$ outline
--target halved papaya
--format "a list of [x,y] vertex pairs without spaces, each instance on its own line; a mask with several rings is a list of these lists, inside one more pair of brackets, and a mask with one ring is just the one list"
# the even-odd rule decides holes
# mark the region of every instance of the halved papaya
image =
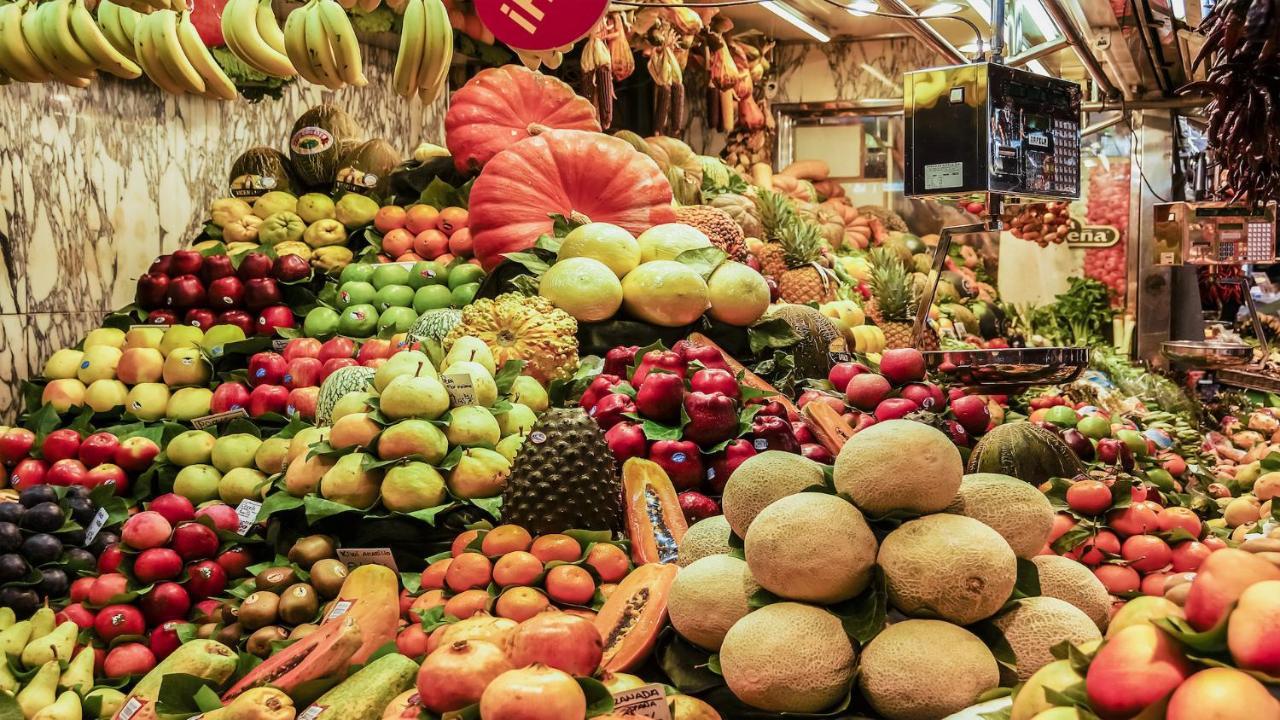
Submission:
[[672,564],[650,563],[636,568],[621,582],[598,612],[594,622],[603,639],[604,648],[601,669],[610,672],[624,672],[641,664],[651,652],[660,632],[667,622],[667,602],[671,586],[679,571],[678,566]]
[[303,683],[328,677],[345,675],[354,655],[361,647],[363,635],[356,621],[350,615],[322,624],[320,628],[265,660],[230,688],[222,697],[224,704],[250,689],[270,685],[290,694]]
[[674,563],[679,555],[679,544],[688,528],[676,491],[665,471],[654,462],[639,457],[625,461],[622,472],[629,534],[632,544],[632,559],[637,565],[647,563]]

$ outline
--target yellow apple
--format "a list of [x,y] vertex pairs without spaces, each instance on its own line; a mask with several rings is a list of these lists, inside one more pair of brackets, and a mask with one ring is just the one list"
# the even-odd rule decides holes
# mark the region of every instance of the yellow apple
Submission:
[[116,370],[116,378],[128,385],[159,382],[162,378],[165,359],[158,349],[150,347],[137,347],[124,350]]
[[90,332],[86,337],[83,343],[83,347],[86,351],[94,347],[103,346],[107,346],[119,349],[124,345],[125,339],[125,332],[115,328],[99,328]]
[[110,379],[101,379],[93,382],[86,389],[84,398],[86,403],[96,412],[106,412],[118,406],[125,405],[129,390],[122,381]]
[[212,391],[202,387],[186,387],[175,391],[170,398],[166,411],[166,416],[173,420],[189,420],[210,414],[210,405],[212,397]]
[[203,337],[203,332],[197,327],[189,325],[173,325],[165,331],[160,342],[159,349],[166,357],[176,349],[182,347],[198,347]]
[[123,354],[119,348],[109,345],[96,345],[85,350],[77,375],[78,379],[86,385],[101,379],[114,379],[118,364]]
[[65,412],[73,407],[84,406],[86,386],[76,378],[54,380],[46,385],[42,394],[42,403],[52,405],[59,412]]
[[168,387],[161,383],[143,383],[134,386],[129,392],[125,400],[126,413],[144,421],[154,421],[164,418],[170,398],[170,392]]
[[166,329],[159,327],[133,327],[125,335],[125,341],[123,349],[142,348],[154,348],[158,350]]
[[201,386],[207,384],[211,376],[212,370],[199,349],[192,347],[181,347],[172,351],[164,360],[162,373],[165,384],[171,387],[190,386]]
[[83,351],[68,348],[55,351],[45,363],[42,374],[46,378],[52,380],[76,378],[84,355]]

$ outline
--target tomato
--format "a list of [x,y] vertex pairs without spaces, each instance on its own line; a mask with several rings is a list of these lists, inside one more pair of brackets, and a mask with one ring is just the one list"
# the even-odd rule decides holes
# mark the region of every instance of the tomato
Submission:
[[191,20],[205,45],[210,48],[221,47],[226,44],[221,29],[221,17],[227,0],[194,0]]

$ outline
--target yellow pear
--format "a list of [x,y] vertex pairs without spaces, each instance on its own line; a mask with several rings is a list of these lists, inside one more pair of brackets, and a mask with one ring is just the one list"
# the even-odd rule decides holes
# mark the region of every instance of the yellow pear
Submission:
[[42,665],[39,670],[22,690],[17,694],[16,699],[22,711],[25,720],[33,720],[39,711],[53,704],[56,700],[57,682],[60,676],[60,667],[55,659]]
[[56,619],[54,611],[50,608],[46,606],[39,609],[31,616],[31,638],[39,638],[53,631],[56,625]]
[[80,698],[75,692],[67,691],[59,695],[53,704],[38,711],[32,720],[82,720],[83,716]]
[[260,687],[248,690],[223,707],[208,713],[204,716],[205,720],[256,720],[260,718],[275,718],[292,717],[292,699],[277,688]]
[[0,632],[0,651],[7,655],[21,655],[32,635],[32,623],[29,619],[16,623],[8,629]]
[[40,666],[51,660],[70,661],[73,653],[78,631],[78,627],[74,622],[68,621],[63,623],[46,635],[31,640],[24,649],[21,656],[22,663],[28,668]]
[[99,703],[98,720],[112,720],[123,705],[126,699],[125,694],[113,688],[101,687],[89,693],[85,698],[86,703],[95,698],[100,698]]
[[12,608],[5,606],[7,607],[0,607],[0,630],[4,630],[13,626],[16,622],[16,615]]
[[59,684],[61,688],[77,691],[82,694],[87,694],[92,688],[94,684],[94,675],[95,653],[93,647],[85,647],[74,658],[60,677]]
[[12,694],[18,690],[20,683],[9,667],[9,663],[6,661],[0,661],[0,692]]
[[443,365],[446,370],[456,362],[465,361],[476,362],[483,366],[492,376],[497,370],[494,356],[485,342],[476,336],[463,336],[455,340],[444,359]]

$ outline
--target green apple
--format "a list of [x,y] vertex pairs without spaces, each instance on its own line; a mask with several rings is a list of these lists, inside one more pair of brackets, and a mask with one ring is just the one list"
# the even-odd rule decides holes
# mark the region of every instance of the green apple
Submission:
[[215,442],[211,454],[211,463],[221,472],[226,473],[233,469],[255,467],[254,457],[262,444],[262,440],[248,433],[236,433],[219,437]]
[[45,363],[42,374],[44,378],[51,380],[76,378],[84,355],[82,351],[65,347],[53,353]]
[[441,382],[435,378],[409,375],[402,375],[392,380],[382,391],[379,400],[381,412],[390,419],[418,418],[435,419],[441,416],[449,409],[450,397]]
[[413,302],[414,292],[412,288],[407,285],[388,285],[377,291],[372,304],[381,312],[391,307],[397,307],[410,308]]
[[389,307],[380,314],[378,324],[378,335],[383,336],[389,334],[408,332],[412,328],[418,317],[418,313],[409,307]]
[[401,351],[393,355],[376,370],[373,384],[376,390],[380,393],[396,378],[403,375],[438,378],[436,369],[425,353],[417,350]]
[[84,341],[81,347],[86,351],[94,347],[103,346],[107,346],[119,349],[123,347],[125,340],[125,331],[115,328],[100,328],[90,331]]
[[331,308],[323,306],[318,306],[308,312],[303,322],[303,334],[307,337],[314,338],[327,339],[337,334],[340,321],[340,314]]
[[530,376],[520,375],[514,379],[510,393],[510,400],[514,403],[520,403],[527,406],[536,413],[545,412],[549,406],[549,396],[546,390],[537,379]]
[[46,385],[42,393],[41,403],[53,406],[57,412],[66,412],[72,407],[79,407],[84,405],[84,398],[86,391],[86,386],[80,380],[73,378],[53,380]]
[[1146,438],[1139,432],[1135,430],[1125,429],[1116,432],[1116,438],[1125,443],[1130,449],[1135,457],[1145,457],[1148,453],[1148,447]]
[[372,393],[361,391],[349,392],[337,401],[331,413],[331,421],[336,423],[341,418],[351,414],[367,412],[372,409],[370,401],[376,396]]
[[381,486],[381,495],[383,504],[388,510],[407,513],[439,506],[448,499],[444,479],[436,469],[426,463],[418,462],[411,462],[393,468],[386,473]]
[[367,196],[356,193],[346,193],[338,202],[336,206],[336,219],[348,229],[355,229],[372,223],[380,207],[378,202]]
[[473,303],[480,287],[480,283],[470,283],[461,285],[451,291],[451,306],[457,308],[462,308]]
[[125,400],[125,412],[140,420],[151,422],[164,418],[170,398],[170,389],[162,383],[141,383],[131,388]]
[[254,455],[254,465],[263,472],[272,475],[283,471],[291,440],[278,437],[272,437],[263,441]]
[[1111,424],[1108,419],[1100,415],[1086,415],[1077,422],[1076,429],[1088,437],[1094,439],[1101,439],[1110,437],[1111,433]]
[[166,418],[173,420],[180,420],[187,421],[210,414],[212,390],[202,387],[186,387],[173,392],[166,408]]
[[450,413],[446,435],[451,446],[495,446],[502,436],[496,419],[487,408],[473,405],[456,408]]
[[180,466],[187,466],[199,464],[210,464],[212,452],[216,439],[212,434],[202,430],[190,430],[182,433],[173,438],[165,448],[165,455],[170,462]]
[[375,270],[371,281],[375,288],[382,289],[391,285],[408,285],[409,275],[408,269],[398,264],[392,264],[391,263],[378,265]]
[[222,477],[222,473],[212,466],[205,464],[196,464],[183,467],[177,474],[173,483],[173,492],[188,499],[194,504],[198,504],[219,498],[219,482]]
[[222,355],[222,346],[231,343],[242,341],[246,339],[245,333],[239,326],[231,325],[216,325],[207,332],[202,339],[200,345],[205,351],[216,357]]
[[278,212],[296,212],[297,206],[297,198],[290,193],[283,191],[271,191],[257,198],[253,206],[253,214],[263,219]]
[[164,328],[152,326],[137,326],[132,328],[125,334],[125,343],[122,349],[141,348],[150,348],[159,349],[165,332]]
[[453,290],[468,284],[478,284],[485,276],[484,270],[480,266],[469,263],[462,263],[455,266],[448,274],[447,285]]
[[97,413],[104,413],[116,407],[126,405],[129,389],[122,381],[111,379],[101,379],[93,382],[86,387],[85,398],[85,403]]
[[342,271],[339,277],[339,282],[343,284],[350,282],[368,282],[371,280],[376,267],[375,265],[366,263],[353,263],[346,266]]
[[479,363],[492,375],[497,371],[494,356],[483,340],[474,336],[463,336],[455,340],[445,357],[444,368],[447,369],[457,361],[468,361]]
[[496,416],[499,423],[500,430],[503,436],[518,435],[523,435],[529,432],[537,422],[537,414],[527,406],[519,403],[512,403],[511,409]]
[[327,195],[320,193],[308,193],[298,198],[295,211],[305,222],[309,224],[326,219],[334,219],[336,212],[335,202]]
[[448,288],[443,285],[426,285],[416,291],[413,302],[413,309],[421,315],[429,310],[447,308],[451,306],[452,296]]
[[387,460],[413,456],[420,456],[430,463],[437,463],[445,458],[450,449],[444,432],[430,421],[419,419],[408,419],[396,423],[388,427],[379,435],[377,451],[380,459]]
[[409,274],[409,286],[415,289],[431,285],[447,285],[448,271],[444,264],[434,261],[420,261],[414,265]]
[[372,337],[376,332],[379,315],[375,307],[370,304],[358,304],[347,307],[340,317],[338,329],[340,334],[351,337],[359,338]]
[[353,281],[344,283],[339,287],[337,301],[339,309],[345,309],[353,305],[368,304],[373,304],[376,298],[377,290],[371,283],[362,281]]
[[457,497],[465,499],[491,497],[502,494],[506,486],[511,470],[511,464],[506,457],[495,451],[482,448],[471,448],[464,451],[458,463],[450,472],[448,482],[449,490]]
[[190,386],[202,386],[207,384],[211,377],[212,369],[198,348],[190,347],[184,347],[173,350],[166,358],[162,370],[165,384],[171,387]]
[[461,384],[470,383],[476,404],[486,407],[491,407],[497,400],[498,395],[496,383],[490,371],[482,365],[476,362],[463,360],[449,364],[442,376],[456,378]]
[[84,351],[77,373],[77,378],[87,386],[97,380],[104,379],[114,379],[118,364],[123,354],[119,348],[109,345],[97,345]]
[[218,483],[218,497],[225,503],[234,507],[245,499],[260,500],[264,498],[269,486],[267,476],[255,468],[234,468],[222,476]]
[[166,357],[176,349],[183,347],[199,347],[203,334],[200,328],[189,325],[173,325],[165,331],[160,342],[159,349]]

